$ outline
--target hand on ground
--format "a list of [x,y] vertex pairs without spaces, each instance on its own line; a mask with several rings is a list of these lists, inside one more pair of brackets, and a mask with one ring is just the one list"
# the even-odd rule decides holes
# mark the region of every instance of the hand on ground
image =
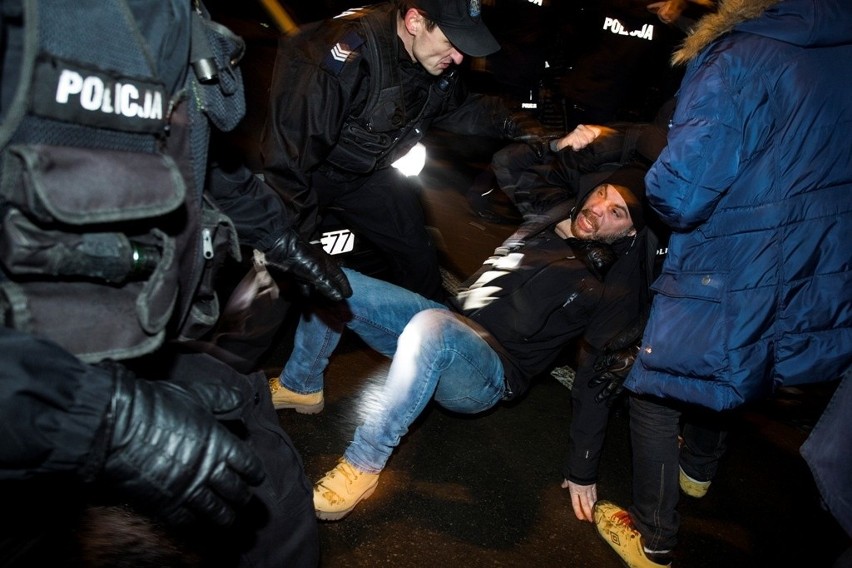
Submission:
[[594,522],[593,513],[594,505],[597,500],[596,484],[586,485],[580,485],[565,479],[560,486],[564,489],[568,489],[571,496],[572,505],[577,518],[583,521]]

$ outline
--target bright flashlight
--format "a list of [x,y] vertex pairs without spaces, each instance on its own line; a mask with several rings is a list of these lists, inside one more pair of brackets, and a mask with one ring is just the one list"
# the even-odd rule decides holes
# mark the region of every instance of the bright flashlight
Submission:
[[419,174],[425,165],[426,155],[426,150],[422,143],[417,143],[408,153],[395,161],[392,165],[402,172],[405,176],[415,176]]

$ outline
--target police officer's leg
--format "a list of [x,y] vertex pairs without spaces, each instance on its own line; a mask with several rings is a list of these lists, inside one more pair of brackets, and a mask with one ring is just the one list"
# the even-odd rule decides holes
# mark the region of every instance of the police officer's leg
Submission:
[[433,300],[441,301],[443,297],[437,251],[425,225],[425,217],[420,197],[420,189],[416,182],[408,179],[395,168],[388,168],[376,172],[359,184],[350,184],[343,190],[338,183],[338,192],[333,199],[333,205],[341,210],[337,213],[349,227],[372,243],[386,256],[391,268],[393,282]]

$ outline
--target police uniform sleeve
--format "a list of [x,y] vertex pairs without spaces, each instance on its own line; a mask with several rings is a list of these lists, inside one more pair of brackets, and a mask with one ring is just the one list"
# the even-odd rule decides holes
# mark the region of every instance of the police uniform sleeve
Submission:
[[110,373],[82,362],[55,344],[0,326],[0,413],[3,417],[0,438],[0,479],[25,479],[41,473],[56,472],[75,473],[86,462],[91,446],[105,414],[113,391],[113,381]]
[[241,164],[226,164],[222,162],[217,162],[210,165],[206,182],[209,195],[233,222],[238,234],[241,244],[263,251],[270,249],[283,232],[298,225],[296,207],[286,204],[285,200],[245,166]]
[[467,93],[460,80],[455,87],[456,91],[448,104],[446,113],[436,118],[432,123],[435,127],[459,134],[483,136],[498,139],[511,139],[513,134],[507,131],[507,125],[511,121],[512,113],[499,97],[475,93]]
[[177,525],[203,517],[224,525],[234,518],[235,508],[247,502],[251,495],[249,486],[259,484],[265,475],[261,463],[250,447],[228,431],[214,416],[243,404],[239,391],[225,386],[202,384],[184,387],[169,381],[149,381],[136,379],[117,365],[89,366],[52,343],[0,327],[0,345],[3,365],[0,369],[0,409],[4,418],[0,433],[0,480],[23,480],[46,474],[63,474],[82,482],[106,484],[141,508]]
[[280,196],[243,165],[227,167],[222,164],[212,164],[208,174],[208,189],[217,203],[235,224],[241,243],[264,253],[267,268],[274,272],[285,273],[336,302],[351,295],[351,289],[345,276],[336,262],[319,247],[300,237],[296,229],[295,209],[287,203],[286,196]]

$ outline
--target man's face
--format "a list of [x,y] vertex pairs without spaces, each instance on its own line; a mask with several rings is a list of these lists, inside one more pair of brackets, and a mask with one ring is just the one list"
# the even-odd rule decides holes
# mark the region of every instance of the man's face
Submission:
[[413,57],[431,74],[437,76],[441,74],[452,64],[460,65],[464,57],[446,37],[437,25],[431,30],[427,30],[425,18],[413,38],[412,47]]
[[603,184],[596,187],[585,201],[582,208],[571,223],[571,232],[574,237],[579,239],[604,241],[610,243],[621,238],[635,233],[627,205],[620,193],[611,184]]

